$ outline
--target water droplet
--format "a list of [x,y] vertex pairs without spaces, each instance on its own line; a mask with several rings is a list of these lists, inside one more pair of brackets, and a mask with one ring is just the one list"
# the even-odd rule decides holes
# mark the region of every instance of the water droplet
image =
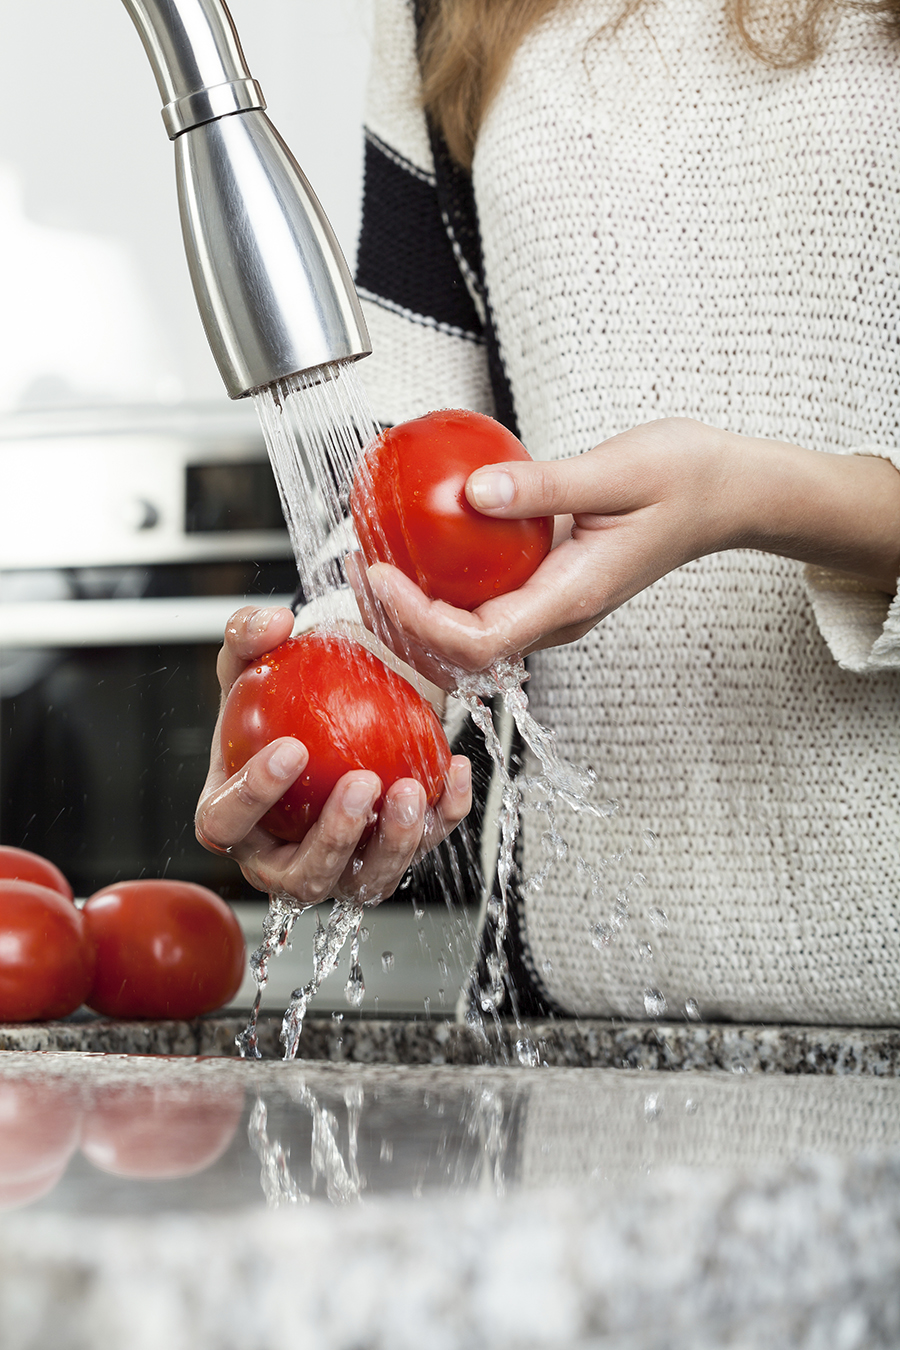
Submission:
[[430,1017],[431,1005],[431,999],[427,995],[424,999],[424,1008],[426,1017]]
[[368,941],[370,937],[370,931],[366,926],[362,926],[359,931],[359,937],[361,942],[364,943]]
[[657,931],[668,930],[668,919],[666,913],[660,909],[651,907],[648,913],[648,917],[651,924]]
[[358,1007],[362,1004],[365,993],[365,984],[361,968],[358,963],[352,963],[344,991],[345,1000],[353,1007]]
[[343,1021],[345,1015],[341,1012],[333,1011],[331,1015],[332,1020],[339,1023]]
[[662,1105],[660,1101],[660,1095],[657,1093],[650,1093],[645,1097],[644,1104],[644,1116],[646,1121],[651,1122],[657,1120],[662,1113]]
[[418,900],[415,900],[413,908],[414,916],[416,920],[421,920],[425,914],[425,909]]
[[653,953],[651,945],[647,942],[644,942],[639,944],[638,952],[641,959],[646,960],[652,960]]
[[696,1021],[701,1021],[701,1014],[699,1006],[695,999],[690,998],[685,1001],[684,1010],[686,1015],[689,1020]]
[[665,997],[658,989],[648,988],[644,990],[643,999],[643,1003],[645,1011],[648,1016],[658,1017],[665,1013],[667,1009],[667,1002]]
[[390,1140],[382,1139],[380,1150],[380,1162],[391,1162],[393,1159],[393,1144]]
[[547,975],[551,975],[553,970],[552,961],[548,958],[542,962],[541,968],[543,973]]
[[533,1041],[529,1038],[525,1037],[517,1040],[516,1045],[516,1053],[518,1061],[523,1067],[537,1067],[540,1061],[538,1051]]
[[616,936],[616,930],[611,926],[601,922],[593,926],[591,930],[591,937],[592,945],[598,950],[602,950],[610,946],[614,943]]
[[696,1114],[699,1108],[699,1103],[695,1100],[691,1098],[686,1098],[684,1106],[684,1110],[686,1114],[691,1115]]
[[642,837],[643,842],[647,847],[652,848],[658,844],[658,836],[652,829],[644,829]]
[[381,961],[383,969],[386,972],[391,970],[394,966],[394,954],[390,951],[386,951],[382,953]]
[[440,957],[438,963],[438,968],[442,977],[446,979],[449,974],[449,969],[446,960],[442,957]]

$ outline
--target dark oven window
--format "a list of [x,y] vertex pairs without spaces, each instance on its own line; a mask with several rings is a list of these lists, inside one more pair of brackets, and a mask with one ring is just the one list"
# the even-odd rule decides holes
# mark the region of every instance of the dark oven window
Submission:
[[268,460],[255,460],[244,462],[207,463],[187,466],[185,530],[190,533],[260,530],[283,530],[285,526],[277,487]]

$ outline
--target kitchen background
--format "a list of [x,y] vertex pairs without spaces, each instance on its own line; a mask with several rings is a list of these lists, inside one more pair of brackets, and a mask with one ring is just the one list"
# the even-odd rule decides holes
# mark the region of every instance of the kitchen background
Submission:
[[[114,0],[44,0],[27,6],[2,0],[7,73],[0,94],[0,639],[0,840],[42,852],[62,867],[81,896],[117,879],[166,875],[208,884],[237,904],[252,943],[265,907],[229,860],[206,854],[194,841],[191,816],[205,771],[217,700],[215,660],[225,620],[247,595],[290,597],[296,575],[253,406],[228,400],[207,346],[191,289],[178,220],[172,148],[162,125],[158,92],[144,51],[125,8]],[[370,46],[371,0],[232,0],[230,6],[251,71],[264,89],[269,114],[313,184],[352,267],[360,212],[363,107]],[[366,971],[370,1008],[421,1009],[425,998],[452,1003],[454,992],[434,969],[445,935],[414,921],[408,900],[384,908],[378,952]],[[273,1002],[304,978],[310,937],[305,924],[295,944],[296,959],[273,968]],[[343,1004],[336,978],[319,1007]]]

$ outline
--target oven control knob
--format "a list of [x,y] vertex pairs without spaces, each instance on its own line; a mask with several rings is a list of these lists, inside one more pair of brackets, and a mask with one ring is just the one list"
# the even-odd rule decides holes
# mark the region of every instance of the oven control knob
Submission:
[[142,498],[135,498],[130,501],[126,507],[127,523],[134,531],[142,531],[152,529],[158,524],[160,516],[157,507],[149,500]]

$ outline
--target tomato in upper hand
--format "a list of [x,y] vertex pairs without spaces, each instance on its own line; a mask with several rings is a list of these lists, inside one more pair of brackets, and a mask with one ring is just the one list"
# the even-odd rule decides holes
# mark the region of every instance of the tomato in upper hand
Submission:
[[97,1089],[83,1125],[82,1152],[99,1170],[122,1177],[152,1180],[174,1179],[195,1174],[212,1165],[226,1151],[240,1123],[244,1098],[243,1086],[202,1083],[191,1085],[164,1083],[157,1084],[105,1085]]
[[[311,632],[289,639],[242,672],[225,702],[221,728],[223,756],[230,775],[239,770],[253,755],[277,738],[290,735],[303,742],[310,754],[306,770],[259,822],[278,838],[299,842],[318,818],[337,781],[350,770],[373,770],[381,780],[382,792],[373,806],[376,816],[383,803],[385,791],[400,778],[414,778],[424,786],[428,805],[434,807],[442,794],[451,754],[443,729],[430,704],[410,684],[361,644],[341,635]],[[362,838],[372,835],[374,821]]]
[[0,1022],[48,1020],[67,1016],[84,1002],[90,990],[94,971],[94,952],[86,933],[83,916],[71,901],[55,890],[27,881],[1,879],[0,884]]
[[488,464],[531,459],[522,443],[501,424],[484,415],[462,410],[437,411],[386,430],[367,448],[356,475],[349,503],[366,563],[390,562],[417,583],[428,597],[468,610],[524,584],[551,549],[553,518],[501,519],[488,517],[475,510],[465,498],[465,481],[474,470]]
[[58,867],[47,859],[27,850],[11,846],[0,845],[0,878],[31,882],[59,892],[71,901],[73,897],[73,888]]
[[220,1007],[234,996],[242,982],[246,950],[242,930],[231,908],[216,894],[199,885],[171,880],[141,880],[115,883],[90,896],[83,909],[86,931],[96,951],[96,974],[86,1002],[95,1011],[108,1016],[126,1018],[194,1018]]

